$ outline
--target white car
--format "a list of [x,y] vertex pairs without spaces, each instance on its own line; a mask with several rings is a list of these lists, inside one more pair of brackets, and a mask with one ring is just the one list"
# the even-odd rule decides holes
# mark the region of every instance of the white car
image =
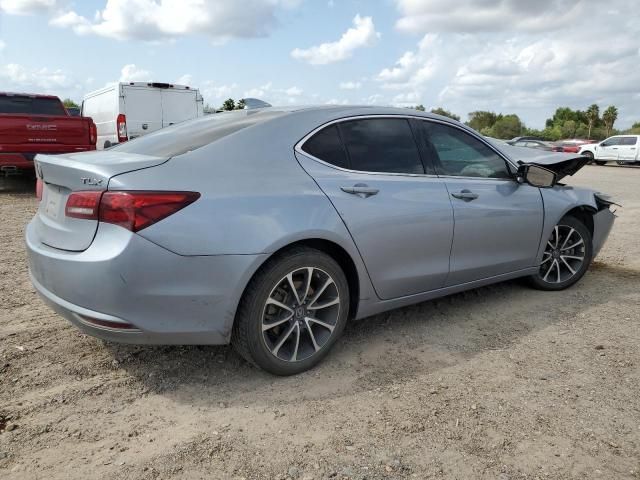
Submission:
[[187,86],[150,82],[130,82],[126,83],[116,83],[86,95],[83,100],[81,115],[92,118],[97,128],[97,142],[96,146],[98,150],[150,133],[164,127],[202,116],[203,112],[203,99],[198,90]]
[[631,164],[640,162],[640,135],[617,135],[608,138],[602,142],[582,145],[579,150],[578,153],[588,157],[594,161],[597,165],[603,165],[610,161],[616,161],[619,165],[627,164]]

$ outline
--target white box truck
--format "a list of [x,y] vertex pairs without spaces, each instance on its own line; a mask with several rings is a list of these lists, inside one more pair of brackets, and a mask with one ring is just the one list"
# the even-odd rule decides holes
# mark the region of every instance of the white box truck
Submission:
[[198,90],[186,86],[152,82],[128,82],[126,83],[116,83],[88,94],[83,98],[81,115],[92,118],[97,128],[97,149],[101,150],[114,144],[124,142],[176,123],[203,116],[203,99]]

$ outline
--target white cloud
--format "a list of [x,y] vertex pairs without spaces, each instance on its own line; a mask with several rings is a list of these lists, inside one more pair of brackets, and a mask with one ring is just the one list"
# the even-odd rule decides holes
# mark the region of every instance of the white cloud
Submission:
[[80,101],[90,87],[92,79],[79,80],[65,70],[45,67],[34,68],[14,63],[0,65],[0,84],[4,90],[13,92],[53,94],[63,98],[69,97]]
[[[438,27],[430,23],[432,16],[423,17],[437,2],[430,0],[424,2],[397,0],[404,17],[398,25],[404,31],[439,31],[439,33],[426,33],[415,49],[406,52],[392,65],[381,70],[376,77],[382,89],[397,92],[391,101],[396,104],[410,104],[439,105],[456,112],[487,110],[519,113],[530,126],[540,127],[559,105],[583,109],[595,102],[604,107],[611,104],[617,105],[620,112],[619,126],[624,128],[640,117],[640,103],[636,95],[640,82],[638,39],[640,35],[640,26],[635,19],[621,14],[634,6],[630,0],[611,0],[606,3],[585,0],[591,11],[576,21],[559,24],[550,21],[544,28],[552,31],[542,32],[532,23],[518,24],[521,20],[508,21],[515,5],[512,0],[463,0],[452,5],[451,18]],[[571,0],[543,0],[542,13],[525,17],[546,18],[547,12],[556,12],[559,17],[584,7]],[[459,4],[474,12],[467,21],[479,21],[477,17],[485,18],[486,31],[478,33],[478,24],[469,25],[465,19],[455,21]],[[530,4],[518,1],[523,16]]]
[[263,99],[267,94],[267,93],[271,91],[273,85],[271,81],[261,86],[253,88],[244,92],[244,98],[254,98]]
[[185,74],[181,76],[180,76],[174,83],[178,85],[192,86],[193,80],[193,76],[190,74]]
[[[238,85],[235,83],[227,85],[218,85],[208,79],[200,86],[200,91],[205,101],[206,102],[217,103],[221,100],[236,96]],[[209,99],[215,100],[213,102]]]
[[600,2],[596,0],[538,0],[534,2],[517,0],[457,0],[453,2],[446,0],[395,0],[402,17],[397,21],[396,26],[399,30],[412,33],[441,32],[445,31],[460,32],[503,31],[509,30],[520,32],[536,32],[552,30],[569,25],[590,12],[590,6]]
[[0,0],[0,11],[10,14],[23,15],[52,11],[56,7],[59,2],[56,0]]
[[358,13],[353,20],[353,27],[348,29],[341,37],[338,41],[325,43],[305,49],[296,48],[291,52],[291,56],[296,59],[305,61],[313,65],[322,65],[337,62],[350,58],[357,49],[373,45],[380,35],[375,29],[373,22],[372,17],[361,17]]
[[348,105],[348,100],[344,99],[340,100],[335,98],[333,98],[328,100],[324,103],[327,105]]
[[301,88],[294,86],[284,90],[284,92],[285,94],[291,96],[298,96],[302,95],[303,91]]
[[0,52],[2,52],[6,47],[6,42],[5,42],[2,40],[0,40]]
[[121,74],[119,80],[121,82],[151,81],[151,72],[145,70],[138,67],[134,64],[128,64],[123,66],[121,70]]
[[277,16],[280,10],[292,8],[298,5],[299,0],[222,0],[211,1],[195,0],[108,0],[106,6],[97,12],[94,19],[90,20],[78,14],[73,10],[60,13],[51,20],[51,25],[73,29],[78,34],[94,34],[120,40],[136,39],[154,41],[195,34],[206,35],[218,43],[230,38],[238,37],[247,38],[266,36],[278,23]]
[[345,81],[347,82],[342,82],[339,84],[339,88],[345,90],[354,90],[359,89],[363,86],[361,82],[353,81]]

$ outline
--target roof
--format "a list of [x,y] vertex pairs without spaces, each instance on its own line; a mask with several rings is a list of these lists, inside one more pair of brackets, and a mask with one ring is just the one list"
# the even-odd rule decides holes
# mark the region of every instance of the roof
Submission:
[[59,97],[55,95],[47,94],[38,94],[19,92],[0,92],[0,96],[19,96],[35,98],[46,98],[59,99]]

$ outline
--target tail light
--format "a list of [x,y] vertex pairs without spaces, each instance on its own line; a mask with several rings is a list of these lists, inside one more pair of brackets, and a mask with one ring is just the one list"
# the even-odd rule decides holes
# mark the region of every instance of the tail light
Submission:
[[36,184],[36,189],[35,191],[37,200],[40,201],[42,200],[43,188],[43,183],[42,179],[38,178],[37,177]]
[[90,121],[89,130],[90,139],[90,143],[91,145],[95,145],[97,141],[97,129],[96,124],[92,121]]
[[116,120],[117,132],[118,142],[120,143],[128,141],[127,133],[126,116],[123,114],[119,114]]
[[70,218],[89,219],[98,219],[98,215],[101,197],[103,193],[102,191],[82,191],[73,193],[68,197],[65,209],[65,215]]
[[162,192],[140,191],[83,191],[72,193],[68,198],[65,210],[66,217],[96,220],[121,226],[133,232],[139,231],[177,212],[197,200],[201,195],[196,192]]

